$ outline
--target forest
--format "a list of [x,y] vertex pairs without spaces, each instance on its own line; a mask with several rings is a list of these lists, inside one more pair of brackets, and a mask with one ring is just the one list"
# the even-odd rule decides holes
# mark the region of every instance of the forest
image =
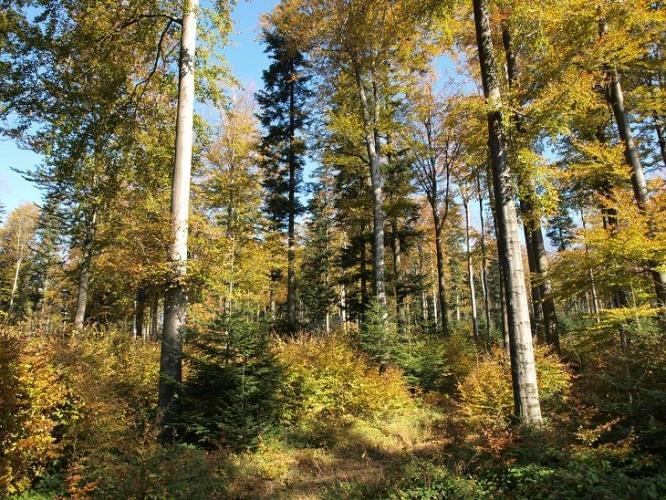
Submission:
[[266,65],[256,88],[236,76],[228,61],[240,2],[225,0],[0,0],[0,136],[41,159],[37,165],[1,164],[39,189],[40,199],[25,204],[0,199],[0,499],[207,499],[211,498],[378,499],[658,499],[666,496],[666,4],[658,0],[278,0],[263,6],[256,33]]

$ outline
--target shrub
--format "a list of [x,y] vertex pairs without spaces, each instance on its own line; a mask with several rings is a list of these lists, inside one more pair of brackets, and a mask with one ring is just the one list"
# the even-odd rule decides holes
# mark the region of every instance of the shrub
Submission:
[[75,477],[74,483],[95,485],[87,479],[92,461],[86,458],[93,453],[108,453],[110,457],[117,449],[130,448],[142,441],[146,422],[153,419],[156,397],[159,346],[135,342],[125,334],[110,331],[101,333],[90,330],[67,338],[38,335],[23,338],[10,331],[3,332],[0,342],[0,370],[6,375],[0,390],[2,401],[0,408],[1,487],[9,492],[18,493],[27,489],[42,478],[44,483],[57,472],[68,469],[70,478]]
[[259,435],[268,429],[276,422],[279,411],[277,392],[282,380],[282,371],[270,349],[266,325],[256,321],[246,312],[238,310],[228,315],[217,318],[204,329],[192,333],[193,340],[187,362],[190,373],[183,387],[170,420],[172,428],[185,437],[187,441],[208,447],[223,446],[241,447],[254,445]]
[[426,391],[431,391],[443,394],[450,394],[456,391],[458,383],[470,372],[476,361],[476,355],[473,344],[468,337],[460,333],[455,333],[446,337],[439,335],[420,335],[409,339],[398,358],[399,364],[411,385]]
[[281,343],[277,347],[277,356],[285,372],[281,396],[284,407],[282,418],[285,422],[309,421],[346,415],[359,416],[370,416],[413,405],[409,393],[401,373],[398,369],[390,367],[381,372],[363,354],[356,352],[342,334],[323,337],[303,337]]
[[[650,316],[646,317],[641,315],[652,314],[650,310],[644,311],[634,308],[604,311],[601,323],[566,336],[563,346],[564,351],[577,366],[579,373],[576,383],[576,392],[583,403],[596,409],[592,424],[597,425],[610,421],[619,423],[602,439],[609,440],[621,438],[631,432],[637,435],[639,447],[659,454],[666,454],[666,350],[664,346],[666,332],[657,325]],[[623,350],[620,339],[622,334],[629,342]]]
[[388,493],[387,497],[395,500],[420,499],[439,499],[443,498],[470,499],[490,498],[492,497],[484,484],[474,479],[457,475],[445,468],[432,463],[414,460],[406,465],[398,482]]
[[61,371],[52,363],[50,346],[41,339],[24,340],[12,331],[3,331],[0,340],[0,371],[4,380],[0,387],[0,489],[10,493],[18,493],[27,489],[35,479],[45,474],[49,468],[61,458],[63,451],[63,443],[59,441],[59,436],[66,432],[66,428],[77,416],[77,401],[69,388],[65,385]]
[[[482,360],[459,385],[460,398],[459,409],[464,424],[488,436],[508,430],[513,407],[510,360],[504,352],[497,349]],[[571,387],[571,373],[566,365],[545,346],[536,346],[535,353],[540,399],[543,413],[547,416],[565,408]]]

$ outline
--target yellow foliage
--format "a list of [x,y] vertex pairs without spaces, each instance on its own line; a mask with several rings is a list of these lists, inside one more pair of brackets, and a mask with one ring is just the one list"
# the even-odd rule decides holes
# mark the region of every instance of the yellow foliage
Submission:
[[[464,424],[487,436],[508,431],[513,407],[510,360],[503,351],[495,350],[479,363],[459,385],[460,398],[459,411]],[[567,366],[545,346],[536,346],[535,353],[540,398],[543,412],[547,417],[563,407],[569,397],[572,376]]]
[[395,409],[408,407],[413,405],[410,395],[401,372],[395,368],[388,368],[381,374],[379,369],[368,362],[365,356],[353,350],[346,339],[341,336],[305,337],[279,344],[277,348],[277,357],[286,370],[286,381],[284,387],[285,409],[285,419],[292,421],[336,417],[347,415],[355,416],[380,414]]
[[90,481],[82,479],[86,455],[94,451],[114,449],[128,439],[127,435],[133,432],[150,417],[156,399],[158,346],[134,342],[129,336],[111,332],[98,333],[92,331],[70,337],[20,336],[16,330],[0,331],[0,367],[4,380],[0,390],[0,488],[10,493],[21,493],[56,464],[71,460],[70,478],[73,490],[85,489]]

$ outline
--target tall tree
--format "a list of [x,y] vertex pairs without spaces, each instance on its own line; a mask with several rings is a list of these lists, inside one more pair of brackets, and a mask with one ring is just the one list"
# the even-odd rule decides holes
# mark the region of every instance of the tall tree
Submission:
[[[630,124],[629,117],[625,105],[624,93],[620,78],[620,74],[616,67],[606,63],[604,66],[607,90],[607,98],[613,112],[619,136],[623,146],[625,161],[631,172],[631,182],[636,203],[639,209],[643,212],[648,211],[648,191],[646,178]],[[653,281],[658,304],[661,308],[666,308],[666,272],[662,270],[663,262],[652,261],[648,263]],[[604,16],[603,9],[599,5],[599,35],[603,42],[608,35],[608,24]],[[666,323],[666,312],[661,317]]]
[[415,180],[419,188],[424,194],[429,205],[433,223],[437,278],[437,294],[441,316],[441,329],[445,335],[449,333],[447,290],[447,282],[445,266],[446,258],[445,254],[444,227],[447,222],[451,201],[451,178],[453,170],[460,162],[462,150],[461,137],[450,114],[453,101],[436,99],[431,86],[427,84],[417,96],[413,121],[410,130],[410,137],[408,141],[412,148],[414,160]]
[[261,151],[264,157],[263,167],[265,171],[264,186],[267,192],[266,212],[278,231],[283,231],[286,224],[287,240],[287,317],[288,327],[293,330],[296,324],[296,243],[295,226],[296,218],[302,211],[302,207],[298,199],[304,162],[305,146],[302,131],[307,122],[306,106],[310,94],[306,72],[306,62],[303,53],[276,28],[263,31],[263,38],[271,63],[268,69],[263,72],[264,89],[257,93],[256,97],[261,109],[259,116],[265,131],[261,144]]
[[182,26],[180,50],[176,138],[171,204],[171,243],[169,254],[172,267],[172,275],[165,294],[164,319],[161,348],[159,390],[159,403],[160,419],[167,412],[181,380],[182,373],[182,328],[185,322],[187,310],[187,292],[185,280],[187,276],[187,250],[191,167],[192,162],[195,74],[196,18],[199,0],[186,0],[183,7]]
[[502,99],[494,52],[488,4],[488,0],[473,0],[474,15],[479,59],[484,93],[487,103],[488,130],[493,182],[495,197],[499,254],[506,293],[515,413],[525,424],[540,424],[542,420],[530,324],[529,311],[518,231],[518,223],[512,185],[512,173],[507,160],[503,126]]

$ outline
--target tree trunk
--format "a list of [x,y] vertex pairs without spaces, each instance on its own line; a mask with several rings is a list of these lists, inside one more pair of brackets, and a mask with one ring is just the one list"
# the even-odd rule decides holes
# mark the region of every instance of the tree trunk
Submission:
[[347,315],[346,292],[346,288],[343,282],[340,287],[340,301],[339,305],[340,309],[340,322],[343,328],[343,331],[346,332],[347,330]]
[[500,270],[500,297],[501,319],[503,339],[503,346],[507,354],[510,354],[509,327],[508,312],[507,310],[506,291],[503,275]]
[[367,304],[368,300],[367,285],[367,278],[366,249],[365,234],[363,234],[362,237],[361,253],[360,258],[361,289],[361,300],[362,310],[365,311]]
[[536,223],[533,227],[532,232],[532,239],[536,270],[538,274],[540,293],[542,304],[542,314],[546,343],[558,350],[560,348],[555,305],[552,295],[552,285],[549,276],[549,266],[544,243],[542,229],[540,223]]
[[[620,138],[624,146],[625,159],[632,172],[631,178],[632,186],[636,202],[641,212],[645,212],[647,208],[647,186],[644,173],[627,116],[624,104],[623,92],[618,72],[609,69],[610,77],[610,102],[616,122]],[[658,305],[662,308],[666,307],[666,272],[656,270],[660,263],[654,262],[648,262],[654,285]]]
[[[295,266],[295,230],[296,200],[295,196],[296,190],[296,177],[295,138],[295,128],[294,124],[295,118],[294,85],[293,79],[289,81],[289,87],[289,188],[288,197],[289,203],[288,226],[288,266],[287,289],[287,316],[290,330],[293,330],[296,325],[296,299]],[[294,74],[293,61],[290,61],[290,73]]]
[[90,278],[90,269],[92,258],[93,247],[96,228],[97,209],[93,208],[90,225],[87,230],[82,250],[83,256],[79,271],[79,276],[76,307],[74,319],[74,329],[79,330],[83,329],[88,299],[88,290]]
[[439,324],[438,308],[437,301],[437,293],[434,289],[432,294],[433,312],[433,317],[435,325],[435,330],[438,330]]
[[401,245],[397,221],[393,220],[391,221],[392,231],[392,246],[394,273],[394,284],[398,330],[403,335],[405,331],[405,309],[404,298],[401,291],[402,277],[401,270],[402,266]]
[[384,196],[383,189],[384,181],[381,169],[381,153],[378,149],[377,132],[377,124],[373,119],[364,84],[359,68],[356,68],[356,80],[362,111],[366,146],[370,165],[370,173],[373,203],[373,270],[374,286],[376,298],[382,310],[386,312],[387,303],[384,276],[385,272],[384,229],[385,215],[383,206]]
[[[556,328],[555,307],[554,300],[551,295],[552,291],[551,283],[548,277],[548,261],[544,245],[541,224],[535,215],[531,201],[521,199],[521,210],[524,215],[524,230],[530,271],[536,278],[537,284],[531,284],[532,290],[532,302],[536,324],[535,331],[542,330],[545,341],[552,346],[559,350],[559,338]],[[502,39],[507,61],[507,73],[509,88],[514,88],[517,76],[517,67],[515,54],[513,50],[510,31],[506,23],[502,24]],[[514,119],[516,129],[518,133],[524,133],[524,125],[518,114]],[[530,191],[527,196],[528,200],[534,195],[535,188],[532,181],[528,180],[528,187]]]
[[[631,169],[631,181],[635,199],[639,209],[645,214],[647,207],[647,184],[643,169],[633,137],[624,103],[624,97],[619,74],[614,68],[607,68],[606,72],[609,85],[608,96],[621,140],[624,146],[624,152],[626,163]],[[648,263],[652,276],[657,302],[662,311],[666,308],[666,272],[657,270],[661,263],[652,261]],[[607,32],[607,24],[604,18],[600,16],[599,23],[600,38],[604,38]],[[661,321],[666,323],[666,312],[661,312]]]
[[159,292],[156,286],[152,292],[150,308],[150,338],[154,340],[158,338],[158,322]]
[[[526,210],[522,210],[525,214],[525,219],[523,222],[524,235],[526,246],[526,251],[530,275],[531,302],[533,314],[532,319],[532,323],[533,335],[538,336],[542,334],[541,329],[543,315],[542,312],[541,289],[540,285],[536,282],[537,272],[535,261],[536,260],[533,242],[532,233],[529,227],[529,215]],[[521,200],[521,208],[525,205]]]
[[448,312],[448,305],[446,297],[444,259],[444,253],[442,243],[442,223],[437,212],[435,207],[432,207],[433,213],[433,221],[435,229],[435,242],[436,256],[437,278],[437,287],[439,304],[442,320],[442,328],[441,330],[444,335],[449,335]]
[[472,331],[474,340],[478,344],[479,340],[477,310],[474,279],[470,239],[470,225],[468,201],[463,198],[463,205],[465,216],[466,248],[468,279],[468,283],[470,299],[472,322]]
[[477,188],[477,193],[479,205],[480,229],[480,242],[482,255],[481,272],[481,281],[484,305],[486,345],[490,348],[491,340],[491,327],[490,304],[486,270],[487,266],[487,262],[485,238],[485,229],[483,209],[483,200],[481,194],[481,188],[480,173],[476,176]]
[[165,310],[161,348],[159,392],[159,421],[166,414],[181,382],[182,360],[182,348],[181,329],[185,322],[187,310],[187,296],[186,283],[189,206],[193,135],[194,94],[195,86],[194,72],[196,33],[196,12],[198,8],[198,0],[185,0],[183,11],[180,54],[175,156],[173,178],[171,215],[172,223],[170,257],[173,275],[166,291],[164,305]]
[[88,291],[90,276],[90,257],[85,257],[81,264],[79,275],[76,307],[74,319],[74,329],[79,330],[83,329],[88,297]]
[[134,338],[140,337],[144,338],[145,310],[148,299],[148,294],[146,288],[141,286],[137,289],[135,303],[134,326]]
[[657,137],[661,155],[662,162],[664,167],[666,167],[666,134],[665,127],[661,124],[658,116],[656,112],[653,112],[654,127]]
[[525,424],[540,424],[542,421],[530,324],[528,302],[518,234],[518,224],[514,199],[511,174],[506,156],[504,138],[502,129],[501,96],[500,87],[496,72],[487,0],[473,0],[475,23],[481,72],[485,97],[489,105],[488,119],[489,139],[498,227],[498,243],[501,248],[500,257],[501,268],[505,281],[509,330],[509,339],[511,358],[515,413]]

